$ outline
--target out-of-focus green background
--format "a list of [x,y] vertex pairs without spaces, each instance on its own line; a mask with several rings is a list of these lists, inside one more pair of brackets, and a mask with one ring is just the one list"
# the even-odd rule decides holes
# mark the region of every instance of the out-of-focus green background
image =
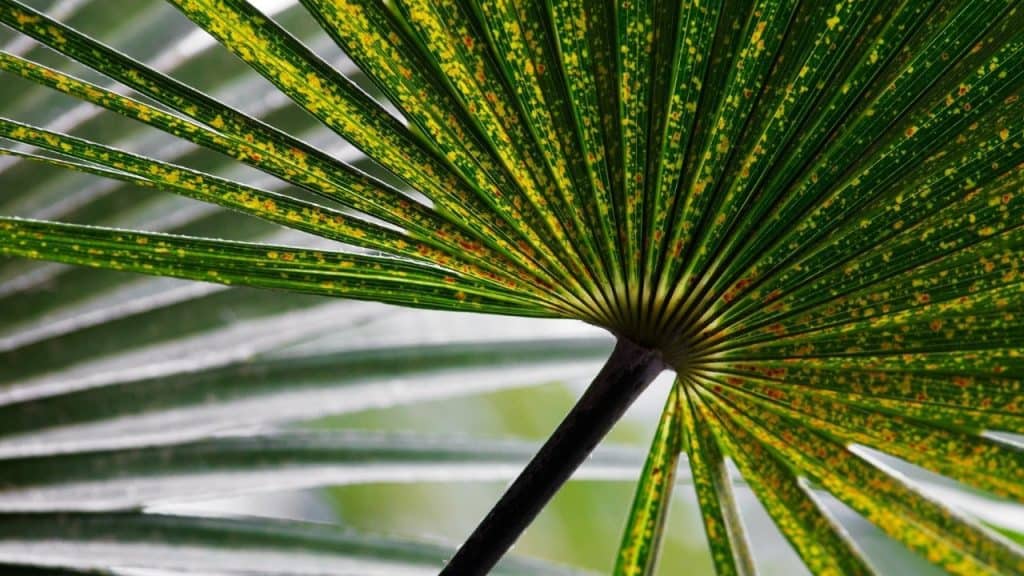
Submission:
[[[515,437],[542,441],[571,406],[578,390],[564,384],[554,383],[467,398],[453,399],[330,419],[319,424],[350,428],[392,430],[396,429],[500,438]],[[364,529],[446,539],[457,542],[464,538],[503,491],[504,483],[482,482],[455,485],[447,484],[383,485],[334,488],[326,492],[341,521]],[[514,548],[516,553],[550,559],[602,573],[610,573],[632,497],[634,482],[570,481]],[[695,499],[683,467],[670,511],[665,545],[659,564],[658,574],[714,575]],[[740,486],[736,491],[760,572],[766,575],[800,575],[808,573],[747,488]],[[882,574],[940,574],[944,573],[907,553],[874,528],[837,504],[836,510],[853,536],[863,545]],[[608,441],[646,448],[657,421],[657,415],[671,380],[663,377],[653,386],[612,433]]]
[[[334,419],[330,423],[351,428],[392,429],[400,421],[404,428],[429,432],[502,438],[511,436],[542,441],[571,406],[575,392],[557,383],[530,388],[509,390],[476,397],[425,403],[417,407],[384,410]],[[443,535],[454,542],[466,536],[501,493],[505,485],[496,481],[455,485],[431,484],[347,487],[329,490],[331,501],[336,504],[339,516],[348,523],[370,530],[399,530],[406,534]],[[606,573],[613,564],[622,527],[632,499],[632,483],[618,482],[574,481],[561,491],[516,546],[515,552],[564,562]],[[672,512],[662,568],[664,573],[713,574],[710,560],[705,551],[704,538],[694,502],[686,487],[680,487]],[[612,433],[608,441],[643,445],[653,431],[657,415],[648,420],[633,417],[621,423]],[[785,550],[781,564],[790,551]]]

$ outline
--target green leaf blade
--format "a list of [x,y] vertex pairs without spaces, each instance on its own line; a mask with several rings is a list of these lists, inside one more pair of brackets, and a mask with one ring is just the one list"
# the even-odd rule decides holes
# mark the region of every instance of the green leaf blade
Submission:
[[620,546],[616,565],[613,573],[617,576],[646,576],[654,573],[674,482],[679,453],[682,449],[682,420],[678,386],[674,385],[671,390],[664,408],[636,489],[634,499]]

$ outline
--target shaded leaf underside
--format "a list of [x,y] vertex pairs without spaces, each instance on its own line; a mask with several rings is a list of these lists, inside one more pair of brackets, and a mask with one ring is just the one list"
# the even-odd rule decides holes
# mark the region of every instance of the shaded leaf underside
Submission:
[[[1024,573],[1020,547],[934,499],[856,450],[867,446],[1003,499],[1024,504],[1024,455],[1019,445],[984,434],[993,431],[1024,433],[1024,122],[1024,8],[1011,0],[666,2],[592,3],[575,0],[400,2],[302,0],[302,5],[381,93],[378,100],[270,18],[241,0],[172,0],[172,4],[315,120],[366,154],[358,167],[113,49],[15,0],[0,0],[0,22],[97,72],[61,71],[50,55],[9,48],[0,51],[0,70],[146,125],[268,175],[266,186],[190,168],[171,156],[135,152],[129,140],[106,144],[34,118],[0,119],[0,159],[94,176],[129,185],[124,194],[156,189],[223,207],[332,242],[316,246],[216,240],[192,230],[132,231],[136,223],[72,208],[61,225],[45,212],[7,208],[46,204],[44,191],[4,190],[0,254],[150,274],[447,310],[580,319],[660,350],[679,375],[641,481],[617,570],[624,574],[650,574],[678,452],[686,450],[715,566],[720,574],[750,574],[753,565],[725,471],[730,458],[807,566],[816,574],[871,573],[870,564],[808,488],[812,482],[928,560],[956,574]],[[52,413],[56,427],[100,425],[103,418],[71,407],[131,387],[131,382],[100,381],[89,388],[13,395],[0,406],[0,432],[8,435],[46,432],[18,414]],[[152,381],[154,395],[114,406],[110,420],[188,407],[190,390],[229,379],[230,369]],[[30,298],[36,269],[11,261],[0,270],[0,299]],[[567,344],[547,358],[562,360],[596,349]],[[84,302],[98,275],[81,272]],[[95,180],[78,179],[63,195],[77,193]],[[13,332],[28,317],[12,307]],[[15,360],[23,338],[2,353]],[[17,436],[3,445],[19,456]],[[99,441],[78,448],[114,448]]]

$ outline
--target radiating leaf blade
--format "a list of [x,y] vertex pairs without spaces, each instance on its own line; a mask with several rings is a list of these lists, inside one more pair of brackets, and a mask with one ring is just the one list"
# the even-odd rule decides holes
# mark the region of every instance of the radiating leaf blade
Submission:
[[[248,244],[18,219],[5,217],[0,220],[0,254],[52,260],[75,264],[222,283],[292,290],[309,293],[451,309],[498,311],[505,306],[500,304],[488,305],[488,290],[436,270],[397,260],[362,255],[294,249],[282,246]],[[508,313],[519,313],[513,303]]]
[[654,574],[672,491],[679,454],[682,449],[682,417],[680,413],[679,388],[676,384],[671,389],[656,430],[636,489],[632,507],[623,536],[614,573],[617,576],[633,576]]

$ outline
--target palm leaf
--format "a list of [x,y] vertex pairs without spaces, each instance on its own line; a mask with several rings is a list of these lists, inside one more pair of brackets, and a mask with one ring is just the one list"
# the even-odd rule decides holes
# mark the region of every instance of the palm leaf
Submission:
[[671,390],[653,440],[651,450],[645,463],[621,546],[615,572],[622,575],[653,574],[657,563],[657,546],[664,528],[681,447],[682,426],[677,385]]
[[[1014,532],[962,503],[983,499],[1019,513],[1024,497],[1022,393],[1024,176],[1024,7],[1012,0],[667,2],[310,0],[254,5],[245,0],[169,0],[182,17],[166,26],[164,8],[136,2],[114,15],[108,3],[0,1],[0,95],[5,103],[0,134],[0,357],[1,559],[13,572],[135,570],[310,573],[330,565],[337,571],[480,573],[561,573],[561,569],[501,556],[659,372],[668,368],[677,376],[642,470],[615,571],[624,574],[653,574],[680,452],[685,451],[714,566],[719,574],[753,574],[755,563],[733,493],[734,466],[812,573],[873,573],[873,563],[823,502],[825,493],[950,574],[1024,574],[1024,557]],[[251,430],[333,415],[586,376],[610,347],[603,339],[536,337],[483,341],[476,326],[461,341],[428,345],[396,337],[382,307],[323,303],[326,296],[436,310],[513,316],[580,320],[612,332],[619,342],[586,392],[454,557],[446,547],[297,524],[157,515],[150,507],[196,497],[329,484],[507,479],[534,451],[532,444],[344,431]],[[581,473],[607,480],[628,478],[637,453],[600,449]],[[183,73],[193,65],[233,71],[218,79]],[[928,473],[958,483],[941,500]]]
[[703,414],[700,407],[697,392],[692,386],[685,387],[684,423],[688,444],[686,449],[694,479],[694,485],[703,515],[704,526],[716,572],[722,574],[746,575],[755,573],[752,557],[734,496],[722,449],[714,436],[715,432],[711,428],[714,421],[698,423]]
[[[127,511],[149,506],[208,500],[240,494],[335,485],[443,481],[477,481],[512,478],[537,448],[532,442],[482,442],[478,439],[327,432],[284,432],[249,436],[226,436],[192,442],[88,452],[80,447],[54,454],[5,459],[5,487],[0,492],[0,510],[7,512],[76,511]],[[580,478],[609,480],[630,479],[639,461],[639,451],[620,449],[599,450],[581,470]]]
[[[280,425],[327,416],[553,381],[583,379],[608,347],[603,340],[566,339],[524,342],[501,341],[485,344],[460,344],[400,346],[394,344],[351,350],[275,357],[248,347],[244,356],[212,354],[203,363],[182,365],[182,358],[173,358],[170,366],[157,366],[149,374],[135,370],[126,375],[106,370],[90,371],[71,367],[10,386],[1,404],[0,453],[13,456],[45,455],[112,448],[135,448],[201,439],[213,433],[261,425]],[[247,346],[262,329],[277,334],[281,326],[275,323],[245,327]],[[34,415],[39,412],[50,416],[43,424]],[[133,364],[139,360],[116,358],[112,361]],[[158,355],[166,357],[171,351],[158,348]],[[270,346],[282,346],[282,339],[273,339]],[[314,308],[313,313],[322,315],[330,311]],[[366,330],[352,329],[354,337]],[[213,333],[223,343],[225,334]],[[297,321],[285,315],[285,322]]]
[[[116,514],[37,514],[33,515],[8,515],[0,531],[0,554],[14,562],[89,570],[115,566],[125,569],[148,567],[173,571],[211,570],[229,575],[263,571],[278,574],[322,574],[325,568],[340,574],[430,574],[441,566],[450,551],[439,545],[357,533],[329,526],[276,521],[188,518],[160,515]],[[572,571],[536,562],[509,560],[495,573],[578,574]],[[53,541],[61,542],[60,548],[54,547]]]

